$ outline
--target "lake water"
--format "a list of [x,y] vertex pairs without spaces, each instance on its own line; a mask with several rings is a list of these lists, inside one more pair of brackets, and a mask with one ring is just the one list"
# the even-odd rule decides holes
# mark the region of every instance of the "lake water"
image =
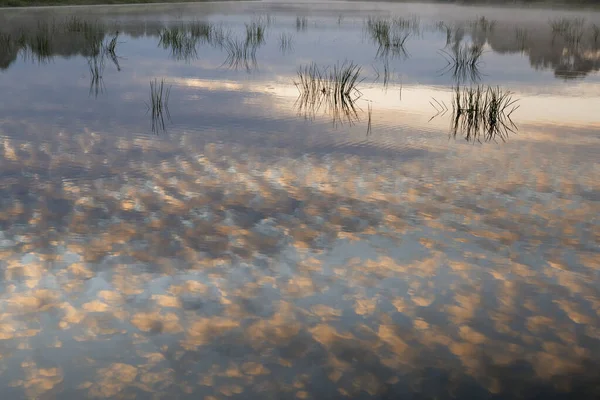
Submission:
[[288,399],[363,398],[392,399],[600,398],[600,13],[592,11],[500,8],[398,3],[235,3],[0,10],[0,387],[5,399],[147,398],[152,399]]

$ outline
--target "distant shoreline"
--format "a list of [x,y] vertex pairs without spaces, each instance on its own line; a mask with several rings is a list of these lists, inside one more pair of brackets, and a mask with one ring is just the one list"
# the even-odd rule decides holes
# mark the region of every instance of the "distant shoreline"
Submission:
[[[600,0],[493,0],[388,0],[329,0],[333,3],[340,2],[359,2],[406,3],[427,3],[452,4],[466,6],[526,6],[537,7],[541,6],[564,7],[583,7],[597,9],[600,7]],[[255,0],[0,0],[0,8],[54,7],[59,6],[80,6],[123,5],[162,4],[221,2],[252,1]]]
[[[35,7],[73,6],[109,5],[126,5],[170,3],[202,3],[214,0],[0,0],[0,8]],[[238,0],[217,0],[220,1],[240,1]]]

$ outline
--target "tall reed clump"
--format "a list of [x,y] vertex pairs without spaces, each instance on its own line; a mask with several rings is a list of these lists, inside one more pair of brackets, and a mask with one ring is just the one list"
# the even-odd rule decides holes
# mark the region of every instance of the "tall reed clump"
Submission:
[[447,65],[441,70],[442,74],[450,73],[456,82],[460,83],[470,79],[470,80],[474,82],[479,80],[481,76],[480,72],[481,58],[483,54],[483,46],[472,44],[465,44],[461,46],[454,47],[451,52],[444,50],[440,50],[441,53],[447,61]]
[[519,100],[513,99],[511,92],[503,90],[499,87],[477,85],[473,87],[466,87],[462,88],[457,85],[454,89],[452,103],[452,115],[451,134],[455,136],[460,133],[464,136],[467,141],[495,141],[497,137],[505,141],[510,133],[516,133],[517,127],[510,117],[514,111],[520,107],[516,104]]
[[343,62],[330,67],[320,67],[314,63],[301,67],[298,71],[297,78],[294,82],[299,92],[299,96],[296,104],[301,113],[314,116],[317,111],[322,110],[331,115],[334,123],[346,120],[350,122],[358,118],[355,103],[362,94],[358,88],[361,78],[361,67],[351,62]]
[[171,119],[168,105],[171,87],[166,87],[164,79],[159,80],[155,79],[150,82],[150,103],[146,103],[148,111],[151,112],[152,127],[152,131],[156,133],[161,131],[165,131],[165,115],[169,121]]

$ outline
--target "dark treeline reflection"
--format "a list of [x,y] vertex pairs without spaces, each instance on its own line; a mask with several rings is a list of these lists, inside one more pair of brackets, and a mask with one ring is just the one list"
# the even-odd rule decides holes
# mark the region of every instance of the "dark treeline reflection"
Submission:
[[[169,50],[176,59],[189,61],[196,53],[196,47],[204,45],[221,46],[229,55],[235,66],[241,55],[250,61],[254,61],[256,49],[268,39],[261,35],[269,24],[269,19],[259,18],[246,25],[245,39],[244,32],[233,33],[222,25],[201,21],[174,22],[156,21],[118,21],[102,24],[96,21],[70,17],[41,20],[23,19],[14,21],[0,17],[0,69],[7,69],[20,57],[43,63],[55,56],[66,57],[80,55],[87,57],[94,54],[94,49],[117,32],[134,37],[155,37],[159,45]],[[446,49],[450,55],[460,52],[465,40],[471,38],[474,46],[481,48],[485,43],[497,54],[522,53],[528,55],[531,66],[536,69],[552,69],[558,78],[565,79],[583,77],[592,72],[600,70],[600,24],[580,19],[569,19],[541,20],[533,24],[494,21],[483,17],[471,21],[455,22],[441,21],[430,26],[446,38]],[[370,18],[364,21],[379,39],[388,37],[385,25],[377,24]],[[411,26],[410,37],[421,36],[416,30],[430,30],[426,25],[415,18]],[[171,34],[176,33],[165,42],[165,33]],[[404,36],[397,39],[404,44]],[[279,40],[276,36],[268,40]],[[381,51],[381,39],[378,47]]]
[[445,27],[447,37],[453,46],[458,46],[465,34],[469,34],[476,45],[488,44],[494,52],[501,54],[522,53],[528,55],[531,66],[537,69],[552,69],[557,78],[566,79],[584,77],[590,73],[600,70],[600,24],[576,18],[560,18],[540,21],[534,25],[522,24],[496,23],[483,18],[463,26]]

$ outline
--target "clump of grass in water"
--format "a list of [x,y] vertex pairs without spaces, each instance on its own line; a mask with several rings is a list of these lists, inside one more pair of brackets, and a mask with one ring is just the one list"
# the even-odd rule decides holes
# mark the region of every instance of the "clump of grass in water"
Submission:
[[90,56],[95,57],[104,54],[102,54],[104,50],[104,45],[102,39],[90,38],[87,42],[88,48],[88,52]]
[[301,67],[298,72],[298,81],[294,82],[300,92],[315,97],[321,94],[333,97],[348,96],[361,93],[356,86],[363,80],[360,79],[361,67],[353,63],[345,62],[341,64],[337,64],[332,67],[320,68],[317,64],[313,63],[307,66]]
[[24,38],[26,41],[25,52],[25,58],[29,52],[31,57],[36,59],[38,63],[42,64],[46,63],[52,59],[51,38],[50,34],[47,30],[43,29],[39,29],[34,35]]
[[579,19],[559,18],[554,19],[550,19],[549,24],[551,27],[553,34],[562,34],[569,30],[575,23],[580,22],[584,22]]
[[367,26],[368,30],[371,35],[371,37],[375,38],[377,42],[382,41],[389,41],[390,34],[391,30],[391,24],[388,19],[376,18],[369,17],[367,20]]
[[[90,84],[89,95],[94,94],[96,98],[99,93],[103,92],[104,88],[103,79],[105,64],[105,56],[108,51],[103,42],[96,40],[90,40],[88,44],[89,48],[88,64],[90,73]],[[115,47],[116,45],[116,39],[115,41]]]
[[282,53],[285,53],[293,49],[293,38],[291,34],[286,33],[282,33],[279,37],[279,42],[280,46],[279,46]]
[[115,34],[107,44],[105,47],[106,50],[109,54],[117,56],[115,52],[118,38],[119,33],[118,30]]
[[453,48],[452,53],[445,50],[439,50],[447,61],[447,65],[441,70],[441,74],[451,73],[454,79],[458,82],[463,82],[469,79],[474,82],[478,81],[481,75],[479,69],[481,62],[481,58],[483,54],[483,47],[479,45],[472,45],[467,44]]
[[261,19],[251,22],[250,24],[246,24],[246,41],[248,45],[258,46],[264,44],[265,40],[266,23],[265,25]]
[[410,17],[397,17],[393,18],[392,22],[394,27],[400,30],[404,31],[408,31],[413,33],[418,34],[420,30],[420,19],[416,16],[412,16]]
[[344,62],[331,67],[321,68],[314,63],[300,68],[298,72],[298,80],[294,82],[299,91],[299,96],[296,104],[300,113],[312,118],[318,110],[324,109],[325,113],[331,114],[334,125],[345,120],[352,124],[359,116],[355,104],[362,94],[357,86],[360,82],[361,67],[353,63]]
[[13,39],[12,35],[8,33],[0,32],[0,52],[8,54],[12,53],[16,46],[16,41],[14,40]]
[[528,37],[528,33],[527,29],[517,28],[515,32],[517,42],[519,45],[522,52],[525,50],[527,42]]
[[[195,21],[188,24],[183,24],[177,27],[174,37],[176,39],[180,41],[185,40],[186,36],[190,42],[199,43],[206,43],[212,45],[221,45],[230,34],[224,30],[222,26],[203,21]],[[164,41],[169,41],[167,36]],[[163,32],[167,32],[164,29]]]
[[599,39],[600,39],[600,26],[596,25],[597,24],[592,24],[592,36],[594,44],[597,44]]
[[87,23],[87,22],[76,16],[71,16],[73,17],[68,18],[65,23],[65,31],[68,32],[83,32]]
[[273,25],[275,21],[275,17],[269,14],[260,17],[259,20],[260,21],[261,21],[268,26],[268,27]]
[[296,17],[296,27],[297,31],[302,31],[306,30],[308,25],[308,21],[306,17],[298,17],[300,16]]
[[372,107],[370,101],[368,104],[368,113],[367,132],[367,136],[369,136],[372,130]]
[[234,69],[244,68],[249,72],[257,68],[256,53],[258,47],[247,40],[240,40],[233,38],[227,38],[223,44],[223,48],[227,53],[227,57],[222,65],[228,65],[229,68]]
[[448,47],[452,42],[452,28],[444,23],[443,21],[439,21],[436,25],[436,28],[445,34],[446,39],[445,44],[446,42],[445,47]]
[[367,31],[374,43],[378,45],[377,57],[386,57],[390,55],[408,57],[408,54],[405,48],[406,41],[410,36],[410,32],[404,28],[405,23],[381,18],[375,18],[369,17],[366,24]]
[[88,58],[88,63],[90,74],[90,86],[89,93],[90,97],[93,93],[97,97],[99,93],[103,92],[104,88],[103,80],[104,66],[104,58],[102,54],[98,54]]
[[67,19],[64,25],[64,30],[69,33],[82,34],[87,42],[101,42],[105,35],[105,26],[97,21],[90,21],[82,19],[76,16]]
[[119,32],[117,31],[111,39],[107,42],[108,43],[103,45],[104,49],[105,52],[108,56],[113,62],[117,68],[118,71],[120,71],[120,65],[118,59],[119,58],[116,54],[116,48],[118,41]]
[[202,39],[206,42],[210,42],[214,29],[213,25],[209,23],[200,21],[195,21],[189,26],[189,30],[192,37]]
[[[495,87],[478,85],[474,87],[455,87],[452,100],[452,113],[451,134],[455,137],[460,133],[468,141],[490,141],[494,141],[498,138],[505,141],[510,133],[515,133],[517,129],[516,125],[511,118],[512,113],[519,107],[516,100],[512,98],[512,93],[503,90],[499,87]],[[437,104],[442,104],[445,109],[444,104],[436,101]],[[436,107],[438,114],[440,110]]]
[[94,94],[96,98],[100,92],[101,94],[104,90],[103,75],[105,68],[105,56],[111,59],[115,65],[118,71],[120,71],[119,58],[116,54],[116,48],[118,41],[119,32],[117,31],[112,37],[111,39],[105,42],[101,41],[91,41],[88,43],[89,49],[88,63],[90,74],[90,86],[89,95]]
[[167,28],[163,28],[159,33],[159,46],[161,46],[165,49],[170,49],[172,57],[177,60],[182,60],[189,61],[197,56],[197,52],[196,45],[198,40],[198,36],[194,36],[191,32],[182,25],[178,25]]
[[227,39],[231,37],[231,33],[229,30],[225,30],[222,26],[213,26],[212,30],[211,35],[208,42],[213,46],[223,47]]
[[146,103],[148,111],[151,112],[152,126],[152,132],[158,133],[166,130],[164,117],[166,116],[169,121],[171,120],[168,104],[171,87],[166,87],[164,79],[159,82],[156,78],[152,81],[150,81],[150,103]]
[[66,27],[66,31],[72,33],[81,34],[87,42],[99,42],[103,40],[106,32],[106,29],[104,25],[97,21],[88,21],[75,19],[67,23]]
[[471,26],[475,29],[484,33],[490,33],[493,31],[496,24],[496,21],[487,19],[485,16],[483,16],[471,22]]
[[584,31],[585,19],[581,18],[575,18],[571,19],[567,18],[557,18],[549,21],[553,35],[553,41],[556,36],[560,36],[567,45],[579,45],[584,35]]

